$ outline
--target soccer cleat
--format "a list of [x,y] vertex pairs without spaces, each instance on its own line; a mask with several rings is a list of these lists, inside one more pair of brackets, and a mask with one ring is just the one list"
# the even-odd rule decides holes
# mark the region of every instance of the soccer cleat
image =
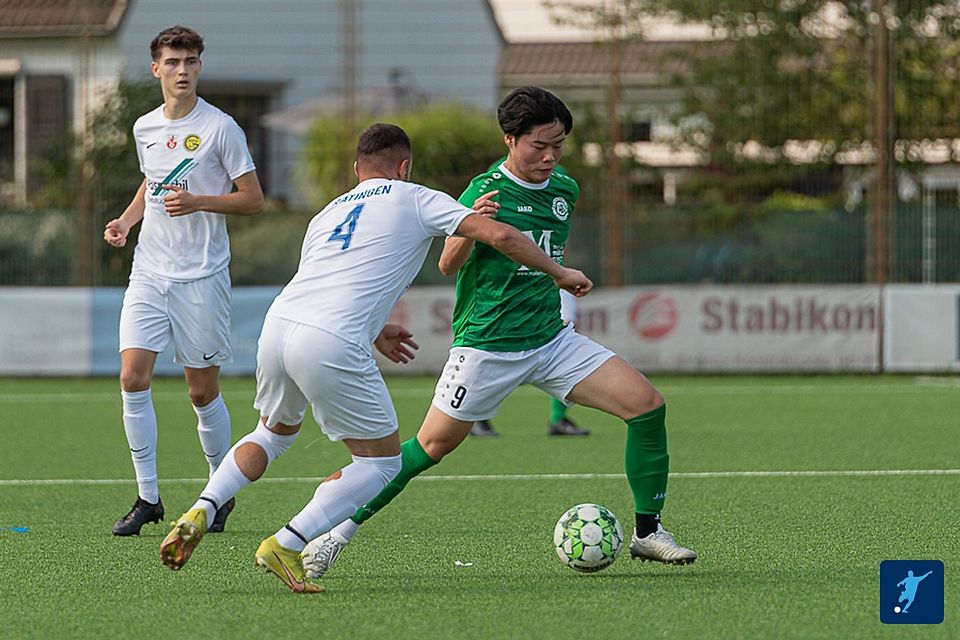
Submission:
[[116,522],[112,529],[113,536],[126,536],[139,535],[141,529],[144,524],[151,523],[159,523],[164,517],[164,509],[161,499],[155,504],[147,502],[138,496],[135,502],[128,513],[122,518]]
[[324,591],[324,587],[306,582],[304,567],[299,552],[284,548],[277,540],[275,536],[271,536],[260,543],[255,555],[255,561],[256,565],[277,576],[295,593],[315,593]]
[[162,541],[160,548],[160,557],[162,562],[172,570],[179,570],[187,561],[207,530],[206,513],[204,509],[198,508],[189,511],[182,515],[175,523],[173,528]]
[[330,568],[348,542],[341,536],[333,532],[328,532],[311,541],[304,549],[301,555],[306,577],[310,579],[317,579],[323,576]]
[[566,418],[563,418],[555,422],[548,425],[548,434],[554,436],[587,436],[591,434],[590,430],[581,428],[572,421]]
[[225,523],[229,515],[235,507],[235,498],[231,498],[216,511],[213,521],[208,528],[207,533],[219,533],[224,531]]
[[666,564],[682,565],[694,562],[697,558],[697,554],[694,550],[683,547],[677,544],[671,533],[663,529],[662,525],[658,524],[656,531],[643,538],[639,538],[634,530],[629,547],[630,554],[633,559],[638,558],[643,561],[654,561]]
[[499,436],[499,434],[488,420],[481,420],[473,423],[470,431],[470,435],[476,437],[492,437]]

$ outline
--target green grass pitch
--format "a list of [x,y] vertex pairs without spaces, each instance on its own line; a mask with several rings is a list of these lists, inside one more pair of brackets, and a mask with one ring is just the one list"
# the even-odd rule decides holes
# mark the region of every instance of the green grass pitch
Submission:
[[[701,556],[691,567],[671,567],[631,561],[627,552],[600,574],[581,575],[560,565],[552,549],[552,526],[567,507],[586,501],[601,503],[618,515],[626,531],[632,527],[632,501],[622,473],[623,423],[590,409],[574,408],[572,417],[595,432],[588,438],[548,438],[548,398],[533,388],[520,389],[507,401],[494,421],[501,438],[470,440],[411,487],[364,528],[323,581],[325,594],[298,596],[252,566],[258,542],[281,526],[309,500],[318,481],[349,460],[344,446],[328,442],[310,418],[293,448],[268,470],[268,478],[241,492],[225,533],[206,538],[185,568],[174,574],[159,563],[158,546],[169,525],[147,525],[139,538],[115,539],[109,529],[136,497],[122,426],[116,380],[0,380],[0,627],[5,638],[643,638],[960,638],[960,383],[952,378],[869,377],[652,377],[667,399],[672,474],[663,522]],[[160,429],[158,464],[168,521],[193,503],[206,472],[183,380],[159,379],[153,388]],[[885,626],[878,621],[879,563],[885,559],[939,559],[945,563],[946,616],[938,626]],[[430,401],[432,379],[390,379],[404,439],[414,433]],[[225,379],[223,386],[237,439],[255,426],[252,379]],[[938,470],[952,473],[856,474],[852,471]]]

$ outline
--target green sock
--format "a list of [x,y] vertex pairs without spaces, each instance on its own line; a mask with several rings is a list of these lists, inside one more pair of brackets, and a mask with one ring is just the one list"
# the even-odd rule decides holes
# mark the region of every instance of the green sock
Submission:
[[423,449],[417,439],[414,437],[402,443],[401,452],[402,468],[396,477],[382,489],[380,493],[359,509],[351,518],[356,524],[361,524],[377,513],[398,495],[405,488],[409,481],[424,471],[437,464]]
[[666,404],[645,414],[626,421],[627,429],[625,452],[625,473],[634,497],[636,512],[642,514],[660,514],[665,498],[669,464],[665,422]]
[[567,417],[567,407],[565,403],[555,398],[551,398],[551,405],[550,424],[554,424]]

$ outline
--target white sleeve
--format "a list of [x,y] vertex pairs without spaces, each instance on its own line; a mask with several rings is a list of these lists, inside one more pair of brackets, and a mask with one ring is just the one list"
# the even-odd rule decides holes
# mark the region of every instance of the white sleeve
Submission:
[[452,236],[464,218],[474,213],[472,209],[466,208],[456,200],[445,193],[417,185],[417,195],[418,213],[421,224],[429,236]]
[[140,171],[143,176],[146,177],[146,172],[144,164],[143,150],[138,133],[138,129],[137,124],[139,123],[139,119],[134,125],[133,130],[133,134],[136,152],[138,157],[138,162]]
[[562,289],[560,290],[561,312],[560,310],[561,319],[566,323],[575,321],[577,316],[577,298],[566,290]]
[[256,169],[248,148],[245,134],[232,117],[225,117],[221,129],[221,136],[220,157],[221,163],[231,181]]

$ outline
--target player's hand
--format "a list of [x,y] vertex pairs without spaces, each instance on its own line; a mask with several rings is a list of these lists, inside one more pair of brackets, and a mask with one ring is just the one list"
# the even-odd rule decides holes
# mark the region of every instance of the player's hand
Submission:
[[121,248],[125,246],[130,227],[121,218],[110,220],[106,225],[104,233],[104,240],[110,245],[117,248]]
[[564,268],[564,273],[559,277],[554,279],[555,284],[560,288],[566,290],[577,297],[581,297],[585,295],[592,289],[593,285],[592,281],[581,272],[575,269]]
[[386,357],[394,363],[405,364],[416,357],[413,351],[419,349],[419,345],[412,339],[413,334],[401,325],[393,324],[386,324],[374,342],[374,346]]
[[483,194],[476,199],[472,207],[475,212],[481,215],[491,217],[495,216],[500,207],[500,204],[492,199],[500,193],[497,189]]
[[166,184],[161,187],[171,192],[165,196],[163,202],[167,213],[172,217],[186,215],[200,210],[197,197],[179,186],[170,184]]

